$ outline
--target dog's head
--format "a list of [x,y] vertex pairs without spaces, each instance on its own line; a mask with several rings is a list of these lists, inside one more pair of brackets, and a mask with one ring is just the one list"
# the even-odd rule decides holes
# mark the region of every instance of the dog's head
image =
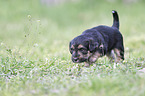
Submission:
[[90,62],[92,63],[96,61],[99,57],[104,55],[104,45],[99,42],[101,41],[93,40],[93,38],[88,38],[87,36],[81,35],[73,39],[70,43],[69,48],[70,52],[72,55],[72,61],[75,63]]

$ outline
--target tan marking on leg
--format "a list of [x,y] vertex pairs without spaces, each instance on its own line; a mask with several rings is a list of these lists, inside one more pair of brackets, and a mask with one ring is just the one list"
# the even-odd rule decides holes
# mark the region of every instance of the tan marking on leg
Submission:
[[113,51],[112,49],[110,53],[106,54],[107,56],[110,60],[110,62],[114,62],[115,60],[115,55],[114,50]]
[[84,67],[89,67],[91,65],[88,63],[86,61]]
[[90,63],[94,63],[101,55],[99,52],[95,52],[91,57],[90,55],[89,61]]
[[119,62],[121,59],[120,50],[115,48],[114,50],[116,54],[116,58],[117,58],[116,62]]

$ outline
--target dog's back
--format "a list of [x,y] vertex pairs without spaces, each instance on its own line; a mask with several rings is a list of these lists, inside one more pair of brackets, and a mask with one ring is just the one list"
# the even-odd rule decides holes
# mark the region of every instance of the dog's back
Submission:
[[112,12],[113,16],[113,25],[111,27],[102,25],[96,27],[86,30],[82,33],[83,35],[86,34],[89,35],[87,36],[91,35],[91,37],[96,37],[98,40],[98,38],[102,38],[103,37],[105,41],[106,43],[107,41],[106,45],[108,48],[107,49],[108,51],[113,50],[111,49],[115,46],[116,40],[118,42],[119,41],[123,41],[123,38],[119,30],[119,20],[118,13],[117,12],[113,10]]
[[108,47],[108,51],[109,51],[114,47],[115,43],[119,41],[123,41],[123,38],[119,30],[116,28],[105,26],[99,26],[92,28],[95,29],[97,33],[99,32],[103,37]]

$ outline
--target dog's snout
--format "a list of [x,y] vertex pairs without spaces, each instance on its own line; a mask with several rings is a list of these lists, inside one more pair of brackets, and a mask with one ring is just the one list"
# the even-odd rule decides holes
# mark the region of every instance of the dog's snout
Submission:
[[77,57],[72,57],[72,61],[75,62],[79,62],[79,58]]
[[76,57],[74,57],[73,60],[76,61],[79,59]]
[[75,58],[79,57],[80,55],[79,56],[78,52],[74,51],[73,56]]

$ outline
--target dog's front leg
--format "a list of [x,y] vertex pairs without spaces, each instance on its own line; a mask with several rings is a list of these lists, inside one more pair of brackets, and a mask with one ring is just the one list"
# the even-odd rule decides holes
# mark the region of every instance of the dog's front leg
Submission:
[[89,67],[91,65],[87,62],[86,61],[84,67]]

